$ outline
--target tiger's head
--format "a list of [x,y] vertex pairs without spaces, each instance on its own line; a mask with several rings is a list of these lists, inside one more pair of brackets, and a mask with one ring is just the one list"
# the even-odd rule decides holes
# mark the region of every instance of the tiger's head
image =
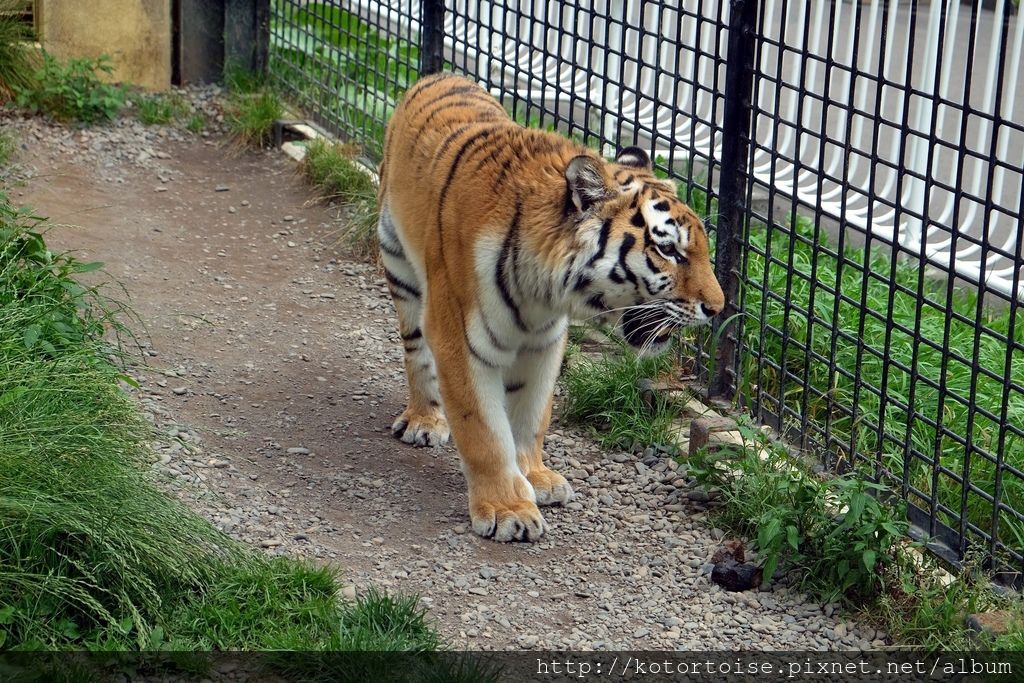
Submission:
[[640,353],[658,353],[668,349],[672,333],[682,326],[705,325],[724,308],[725,299],[710,262],[709,245],[702,219],[678,197],[673,183],[655,176],[648,155],[637,147],[625,148],[612,163],[589,154],[572,158],[566,169],[567,196],[566,209],[574,222],[580,253],[574,269],[575,277],[566,282],[576,302],[576,310],[614,323],[617,332]]

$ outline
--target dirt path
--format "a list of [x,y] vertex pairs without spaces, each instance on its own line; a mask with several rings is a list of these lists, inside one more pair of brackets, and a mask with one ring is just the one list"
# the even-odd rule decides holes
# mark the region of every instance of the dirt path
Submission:
[[[464,484],[453,448],[415,450],[390,437],[388,426],[404,402],[400,344],[383,280],[372,266],[347,259],[333,248],[336,211],[307,203],[310,193],[283,155],[273,152],[233,154],[207,139],[120,128],[82,135],[42,124],[20,122],[23,138],[33,142],[22,156],[36,174],[15,196],[56,221],[80,227],[53,234],[51,242],[107,263],[108,271],[125,284],[148,333],[148,368],[140,372],[140,400],[159,428],[157,471],[192,504],[228,532],[275,552],[335,561],[358,592],[376,587],[419,593],[445,637],[456,647],[499,649],[542,647],[573,649],[809,649],[866,647],[883,636],[781,586],[770,592],[727,594],[707,579],[717,535],[685,496],[685,480],[657,457],[602,452],[577,433],[555,427],[547,445],[555,468],[570,477],[579,496],[567,509],[545,509],[551,532],[537,545],[500,545],[469,534]],[[91,152],[106,135],[152,147],[144,157]]]

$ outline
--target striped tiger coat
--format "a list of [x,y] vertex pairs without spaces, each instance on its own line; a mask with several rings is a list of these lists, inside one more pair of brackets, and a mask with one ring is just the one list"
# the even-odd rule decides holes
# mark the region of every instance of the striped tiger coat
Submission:
[[392,427],[402,441],[419,445],[441,445],[453,433],[467,481],[472,528],[478,534],[501,541],[539,539],[547,527],[538,505],[565,504],[573,495],[568,481],[543,463],[543,440],[551,417],[553,389],[562,358],[569,319],[612,315],[623,338],[643,353],[664,350],[678,326],[704,324],[724,307],[724,296],[710,265],[707,237],[700,218],[678,198],[671,182],[654,177],[647,154],[629,147],[613,163],[555,133],[524,128],[512,121],[499,103],[478,85],[453,74],[424,77],[408,91],[389,122],[380,177],[378,236],[382,261],[397,312],[409,389],[408,405]]

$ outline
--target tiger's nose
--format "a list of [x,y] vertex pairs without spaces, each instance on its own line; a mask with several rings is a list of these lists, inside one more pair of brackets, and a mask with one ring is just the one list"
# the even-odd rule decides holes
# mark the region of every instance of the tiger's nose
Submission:
[[701,303],[700,308],[703,314],[710,318],[714,317],[716,315],[721,312],[721,308],[719,307],[710,306],[705,303]]

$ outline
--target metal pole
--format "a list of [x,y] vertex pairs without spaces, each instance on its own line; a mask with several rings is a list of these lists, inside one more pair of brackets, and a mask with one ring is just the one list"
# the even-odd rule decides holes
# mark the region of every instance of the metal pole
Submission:
[[444,42],[444,0],[422,0],[421,9],[422,22],[421,27],[420,76],[441,72],[444,64],[443,52]]
[[719,340],[714,367],[714,376],[710,378],[709,396],[730,399],[736,392],[736,371],[740,342],[739,337],[741,328],[735,315],[739,310],[738,303],[741,255],[745,238],[743,201],[749,183],[748,170],[757,10],[757,0],[732,0],[728,32],[728,60],[725,79],[722,158],[719,187],[719,218],[716,227],[716,245],[715,272],[726,296],[726,308],[715,321],[715,332]]

